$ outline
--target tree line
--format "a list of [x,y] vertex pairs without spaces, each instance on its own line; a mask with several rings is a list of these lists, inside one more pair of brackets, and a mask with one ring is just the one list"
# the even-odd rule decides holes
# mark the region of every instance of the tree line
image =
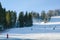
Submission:
[[24,12],[20,12],[19,15],[18,22],[19,20],[20,27],[28,26],[32,26],[33,24],[32,20],[32,16],[31,13],[26,12],[24,16]]
[[39,19],[41,21],[45,22],[45,23],[50,21],[51,17],[54,16],[60,16],[60,10],[50,10],[46,13],[45,11],[40,12],[42,13],[35,12],[31,11],[33,12],[27,12],[26,10],[25,14],[23,11],[20,12],[18,18],[17,16],[17,12],[16,11],[12,11],[10,10],[6,11],[6,9],[2,7],[1,2],[0,5],[0,25],[4,25],[2,26],[6,29],[7,28],[11,28],[16,26],[17,28],[16,23],[17,21],[19,25],[19,27],[28,27],[33,25],[33,18]]
[[31,14],[32,12],[32,17],[36,19],[39,19],[41,23],[43,21],[44,23],[45,21],[45,23],[50,21],[51,17],[56,16],[60,16],[60,9],[57,9],[53,10],[48,10],[48,12],[43,11],[45,10],[41,11],[41,13],[35,12],[32,11]]
[[1,2],[0,4],[0,26],[1,24],[4,28],[8,28],[13,27],[16,21],[16,13],[17,12],[13,11],[8,10],[7,12],[5,8],[2,8]]
[[10,28],[11,28],[16,26],[16,22],[19,22],[19,27],[23,27],[28,26],[26,27],[34,25],[31,23],[33,23],[32,18],[32,16],[30,12],[28,13],[27,11],[24,15],[24,12],[22,10],[19,14],[19,17],[17,19],[17,15],[16,11],[14,11],[8,10],[7,12],[5,8],[2,8],[1,2],[0,4],[0,27],[2,24],[3,28],[7,29]]

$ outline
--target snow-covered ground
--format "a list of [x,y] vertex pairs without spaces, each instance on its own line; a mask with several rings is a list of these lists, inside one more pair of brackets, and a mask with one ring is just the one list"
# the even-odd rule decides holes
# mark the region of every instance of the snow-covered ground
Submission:
[[[28,27],[20,28],[14,28],[8,29],[1,33],[0,38],[6,38],[6,35],[9,34],[9,38],[13,38],[24,39],[32,39],[45,40],[60,40],[60,27],[58,26],[54,27],[56,26],[54,25],[36,25],[35,23],[32,27]],[[53,28],[55,27],[55,29]],[[43,24],[44,24],[44,23],[43,22]],[[48,23],[47,22],[47,24],[48,24]]]
[[39,25],[53,25],[60,24],[60,22],[49,22],[45,23],[43,22],[37,23],[39,22],[35,22],[32,24]]
[[[6,34],[9,34],[9,38],[13,38],[24,39],[32,39],[45,40],[60,40],[60,22],[50,22],[46,23],[43,22],[39,23],[33,23],[33,26],[31,27],[18,28],[14,28],[8,29],[1,33],[0,34],[0,38],[6,38]],[[59,16],[59,18],[60,18],[60,17]]]
[[[13,38],[24,39],[32,39],[45,40],[60,40],[60,33],[42,33],[38,34],[37,32],[37,34],[35,33],[33,34],[9,34],[9,38]],[[1,36],[5,38],[6,38],[6,35],[0,35],[0,40],[1,38]]]
[[52,16],[54,17],[50,17],[53,18],[60,18],[60,16]]
[[[51,17],[51,18],[49,22],[60,22],[60,16],[55,16]],[[33,18],[33,22],[35,23],[36,22],[41,23],[41,19],[39,18],[40,19]]]
[[35,24],[40,25],[53,25],[60,24],[60,16],[55,16],[51,17],[50,21],[46,23],[40,21],[40,19],[37,19],[33,18],[33,24],[37,25]]
[[[58,24],[50,23],[46,23],[48,25],[42,25],[38,24],[40,25],[34,24],[34,25],[30,27],[18,28],[14,28],[8,29],[3,32],[2,33],[2,34],[9,33],[7,34],[13,33],[20,34],[24,34],[37,33],[60,33],[60,23]],[[45,24],[45,23],[41,23],[44,24]],[[52,24],[54,25],[51,25]]]

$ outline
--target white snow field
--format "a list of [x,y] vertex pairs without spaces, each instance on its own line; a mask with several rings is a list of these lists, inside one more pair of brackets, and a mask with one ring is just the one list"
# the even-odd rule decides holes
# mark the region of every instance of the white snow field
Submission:
[[[20,28],[14,28],[8,29],[1,33],[0,38],[2,39],[6,38],[6,35],[9,34],[9,38],[13,38],[24,39],[29,39],[42,40],[60,40],[60,30],[59,26],[55,27],[54,25],[53,26],[49,25],[33,25],[32,27],[28,27]],[[53,30],[54,26],[55,28],[55,30]],[[47,26],[48,26],[48,27],[47,28]]]
[[[7,34],[9,34],[9,38],[13,38],[24,39],[28,39],[41,40],[60,40],[60,22],[53,22],[43,23],[45,22],[36,23],[34,22],[32,27],[28,27],[20,28],[14,28],[8,29],[1,33],[0,34],[0,39],[5,39]],[[51,17],[54,18],[56,17]],[[60,18],[59,16],[58,18]]]
[[49,22],[45,23],[43,22],[39,23],[37,22],[32,24],[39,25],[53,25],[60,24],[60,22]]
[[[42,40],[60,40],[60,33],[36,33],[38,34],[35,33],[33,34],[9,34],[9,38],[13,38],[24,39],[29,39]],[[5,38],[6,38],[6,35],[0,35],[0,39]]]

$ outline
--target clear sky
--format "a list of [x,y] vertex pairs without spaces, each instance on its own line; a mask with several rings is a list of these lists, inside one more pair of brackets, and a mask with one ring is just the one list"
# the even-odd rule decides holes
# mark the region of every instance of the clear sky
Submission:
[[17,12],[17,14],[21,11],[25,11],[23,12],[28,11],[34,11],[39,12],[39,13],[43,10],[47,11],[48,10],[60,9],[60,0],[0,0],[1,4],[2,2],[2,7],[5,8],[7,9],[5,10],[13,10]]

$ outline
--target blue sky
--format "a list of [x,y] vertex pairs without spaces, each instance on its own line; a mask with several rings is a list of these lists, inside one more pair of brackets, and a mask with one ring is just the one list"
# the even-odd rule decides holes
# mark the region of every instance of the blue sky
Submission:
[[46,11],[51,10],[60,9],[60,0],[0,0],[1,4],[2,2],[2,7],[5,8],[7,9],[5,10],[13,10],[17,12],[17,14],[21,11],[25,11],[23,12],[28,11],[35,11],[40,13],[43,9],[44,10]]

